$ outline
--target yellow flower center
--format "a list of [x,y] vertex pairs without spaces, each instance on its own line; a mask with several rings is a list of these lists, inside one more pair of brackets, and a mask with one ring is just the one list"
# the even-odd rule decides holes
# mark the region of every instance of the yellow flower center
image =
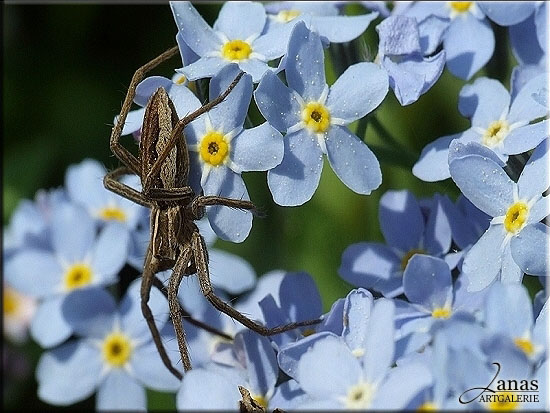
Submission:
[[125,212],[121,208],[115,207],[105,207],[100,210],[99,215],[101,219],[108,221],[117,220],[115,221],[125,222],[127,218]]
[[267,409],[268,405],[268,400],[262,395],[251,395],[251,398],[257,403],[265,409]]
[[450,2],[451,8],[455,11],[461,13],[467,12],[471,7],[473,3],[474,2],[462,1],[452,1],[454,2]]
[[302,331],[302,335],[303,337],[307,337],[315,333],[316,332],[314,328],[308,328]]
[[17,311],[19,304],[18,296],[11,288],[4,286],[3,297],[3,309],[4,315],[14,315]]
[[517,338],[514,341],[515,345],[523,351],[526,355],[531,356],[534,352],[534,345],[529,339]]
[[64,279],[66,289],[71,290],[83,287],[90,284],[93,276],[92,271],[89,265],[85,264],[78,263],[73,265],[66,271]]
[[432,317],[437,318],[443,319],[447,319],[450,318],[452,312],[450,308],[446,307],[438,307],[440,308],[435,308],[432,312]]
[[505,120],[499,120],[491,122],[491,123],[485,131],[482,137],[482,142],[486,147],[492,148],[498,146],[505,138],[509,132],[509,123]]
[[330,126],[330,113],[326,107],[322,104],[318,102],[309,102],[302,111],[302,119],[310,130],[316,133],[323,133],[327,131]]
[[203,161],[212,165],[213,166],[218,166],[226,160],[229,152],[229,145],[222,134],[215,131],[207,133],[202,139],[200,145],[200,153]]
[[240,40],[232,40],[225,43],[222,47],[222,56],[226,59],[231,61],[248,59],[252,51],[251,47],[247,42]]
[[363,382],[352,387],[348,392],[345,402],[345,407],[348,409],[364,409],[369,407],[372,401],[374,396],[375,390],[371,384]]
[[132,352],[132,345],[129,338],[123,334],[118,332],[114,332],[105,337],[102,346],[102,352],[104,361],[114,367],[122,367],[130,359]]
[[519,232],[523,228],[526,223],[529,213],[529,209],[528,205],[520,201],[512,205],[508,210],[505,217],[504,224],[505,228],[508,232],[515,233]]
[[181,85],[185,83],[187,79],[185,75],[181,75],[176,81],[175,83],[179,85]]
[[499,392],[494,395],[494,400],[488,403],[489,410],[506,411],[513,410],[518,406],[518,402],[512,400],[514,396],[514,393],[508,392]]
[[291,9],[289,10],[283,10],[278,13],[275,18],[280,22],[285,23],[292,21],[294,19],[302,13],[298,10]]
[[417,412],[432,411],[434,411],[439,410],[439,406],[436,404],[432,402],[426,402],[417,408]]
[[410,259],[416,254],[425,254],[426,252],[422,249],[412,249],[406,253],[403,257],[401,261],[401,270],[404,271]]

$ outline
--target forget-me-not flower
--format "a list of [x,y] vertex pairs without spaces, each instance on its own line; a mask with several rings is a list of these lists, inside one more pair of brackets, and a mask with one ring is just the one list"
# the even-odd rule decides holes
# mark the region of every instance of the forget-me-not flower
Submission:
[[447,19],[448,26],[443,39],[443,43],[446,54],[447,65],[451,73],[463,79],[469,79],[488,62],[493,54],[495,43],[495,38],[491,27],[484,14],[474,1],[434,2],[417,1],[409,8],[402,13],[406,16],[413,17],[420,23],[431,15]]
[[[43,354],[38,364],[36,375],[39,384],[38,393],[40,399],[56,405],[68,405],[84,399],[96,392],[96,407],[100,410],[147,410],[145,387],[161,391],[175,391],[181,383],[165,367],[161,360],[141,311],[140,298],[140,280],[135,280],[118,306],[111,295],[101,288],[77,291],[68,296],[63,309],[67,319],[78,338],[60,346]],[[162,326],[168,319],[168,308],[166,300],[159,291],[153,288],[149,302],[157,325]]]
[[[521,281],[523,273],[515,262],[511,252],[511,240],[519,234],[529,225],[544,225],[539,222],[549,214],[547,197],[541,196],[549,187],[548,168],[548,141],[544,140],[534,151],[516,183],[509,178],[499,164],[498,159],[490,156],[492,152],[485,152],[485,148],[473,142],[465,146],[458,143],[450,148],[450,163],[451,176],[462,192],[473,204],[493,218],[489,228],[465,256],[462,269],[470,281],[469,290],[476,291],[485,288],[498,277],[505,283],[517,283]],[[532,257],[532,252],[523,250],[532,248],[532,242],[513,243],[517,256],[524,256]],[[541,249],[537,255],[537,261],[546,259],[546,252]]]
[[199,56],[198,60],[177,70],[191,80],[213,76],[229,63],[237,63],[241,69],[252,76],[254,82],[258,82],[265,72],[274,69],[269,67],[268,62],[282,56],[286,49],[286,43],[291,26],[285,27],[263,34],[266,21],[266,13],[263,4],[255,2],[228,2],[223,5],[214,26],[210,27],[189,1],[170,3],[175,20],[184,42]]
[[263,32],[269,32],[273,30],[279,29],[283,26],[295,25],[300,21],[304,21],[307,27],[311,30],[319,34],[322,39],[332,43],[336,43],[349,42],[361,35],[372,21],[380,14],[376,12],[362,15],[350,16],[344,16],[340,14],[339,5],[337,2],[314,2],[292,1],[284,1],[282,2],[273,2],[266,5],[267,18],[266,27]]
[[473,142],[478,142],[495,152],[500,158],[506,161],[509,155],[522,153],[532,149],[548,136],[548,121],[530,123],[547,115],[549,109],[534,103],[532,94],[541,92],[547,84],[546,75],[542,74],[536,77],[527,83],[513,100],[504,86],[496,80],[485,78],[479,78],[471,85],[464,86],[460,93],[459,100],[459,109],[462,114],[471,119],[471,128],[461,133],[442,137],[429,144],[423,149],[419,159],[413,168],[413,174],[424,181],[438,181],[449,177],[448,160],[448,150],[450,143],[455,139],[462,143]]
[[414,102],[431,88],[439,78],[445,65],[445,51],[435,52],[440,42],[447,25],[444,19],[432,15],[418,24],[414,18],[398,15],[394,15],[385,19],[376,27],[380,40],[377,60],[388,73],[390,86],[393,90],[398,101],[404,106]]
[[[280,133],[267,123],[248,129],[244,129],[244,123],[252,95],[252,78],[245,74],[224,101],[189,124],[184,130],[190,155],[191,167],[189,181],[198,194],[201,187],[205,195],[219,196],[241,200],[249,200],[248,192],[241,176],[242,171],[263,171],[272,169],[281,162],[283,155],[283,144]],[[220,238],[240,243],[247,237],[252,225],[252,215],[250,211],[236,210],[223,206],[208,206],[206,213],[212,228]],[[240,71],[236,64],[232,64],[227,66],[211,79],[209,91],[211,100],[220,95],[231,83]]]
[[386,241],[386,245],[380,243],[364,242],[353,244],[347,248],[342,255],[342,262],[338,272],[342,278],[354,285],[373,289],[380,292],[386,297],[395,297],[403,292],[403,273],[411,257],[418,253],[428,253],[433,256],[442,257],[447,254],[451,245],[451,232],[448,219],[439,201],[435,203],[426,219],[423,215],[419,204],[414,196],[408,191],[388,191],[381,197],[379,215],[380,227]]
[[[130,232],[137,226],[140,215],[146,208],[137,204],[114,193],[105,188],[103,183],[103,179],[107,172],[104,166],[96,160],[90,159],[85,159],[81,163],[69,166],[66,173],[65,180],[65,185],[69,199],[87,210],[91,217],[95,218],[100,224],[111,222],[118,222]],[[138,192],[141,188],[139,178],[135,175],[124,175],[120,180],[125,184],[138,190]]]
[[329,89],[325,79],[323,48],[319,35],[308,30],[302,21],[294,27],[289,44],[285,73],[288,87],[274,74],[268,71],[253,94],[259,109],[271,125],[281,132],[286,132],[284,139],[284,157],[282,163],[268,172],[268,184],[276,203],[285,206],[301,205],[311,199],[319,183],[323,162],[323,154],[327,155],[329,163],[339,178],[352,190],[361,194],[369,194],[381,184],[381,173],[379,163],[372,151],[345,126],[372,111],[382,102],[388,91],[388,78],[384,70],[372,63],[360,63],[350,66]]
[[42,300],[31,323],[31,336],[44,347],[49,347],[60,343],[71,335],[72,329],[63,315],[61,308],[68,293],[76,289],[115,283],[118,273],[126,261],[129,247],[129,234],[120,223],[114,222],[105,225],[97,236],[97,222],[82,208],[66,203],[53,212],[51,227],[51,236],[52,250],[43,250],[30,247],[22,249],[8,262],[6,274],[11,285],[23,293]]
[[[432,379],[430,371],[423,364],[410,362],[406,365],[392,368],[394,347],[393,341],[387,342],[388,334],[376,334],[370,336],[368,350],[362,355],[355,355],[340,337],[328,336],[314,344],[310,351],[306,352],[299,361],[297,380],[301,387],[313,400],[305,402],[300,408],[313,409],[399,409],[403,408],[423,389],[431,384]],[[383,299],[383,312],[393,313],[393,302]],[[379,327],[392,331],[393,327],[391,324]]]

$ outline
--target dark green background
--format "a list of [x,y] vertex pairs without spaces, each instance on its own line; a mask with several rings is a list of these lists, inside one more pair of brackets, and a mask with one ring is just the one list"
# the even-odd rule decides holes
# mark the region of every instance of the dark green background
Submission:
[[[114,116],[119,112],[128,84],[135,69],[175,43],[176,28],[168,5],[4,5],[3,139],[3,218],[5,226],[18,200],[33,197],[37,189],[62,186],[66,167],[88,157],[98,159],[111,169],[119,164],[110,152],[108,141]],[[351,287],[339,278],[337,272],[343,250],[352,243],[362,241],[382,241],[378,223],[378,200],[386,190],[407,188],[418,196],[429,196],[437,191],[457,195],[456,188],[451,181],[434,184],[423,183],[411,175],[410,169],[399,165],[404,155],[368,125],[365,142],[372,145],[382,164],[384,184],[370,196],[357,195],[347,188],[326,163],[318,190],[311,201],[301,207],[283,208],[275,205],[267,187],[265,173],[244,173],[251,199],[267,213],[266,219],[255,219],[250,237],[242,245],[218,241],[217,247],[225,248],[247,259],[260,275],[272,269],[305,270],[315,277],[323,296],[325,309],[337,298],[345,296]],[[466,129],[469,123],[457,112],[457,95],[464,82],[445,72],[436,86],[411,107],[401,107],[390,92],[375,116],[415,159],[424,145],[437,137]],[[37,399],[33,377],[18,381],[7,374],[4,389],[6,407],[45,407]],[[493,75],[507,80],[511,66],[506,47],[499,49],[490,66]],[[376,35],[374,29],[378,19],[353,46],[363,54],[376,55]],[[214,21],[220,5],[212,4],[197,7],[210,23]],[[181,61],[175,58],[153,73],[170,77]],[[334,69],[342,65],[327,61],[328,83],[335,81]],[[40,353],[36,346],[29,344],[22,348],[36,361]],[[149,399],[153,407],[170,406],[156,394]],[[364,13],[359,6],[348,7],[351,13]],[[126,141],[130,148],[133,144],[129,136]],[[94,406],[89,400],[81,406]],[[504,39],[500,30],[498,39]]]

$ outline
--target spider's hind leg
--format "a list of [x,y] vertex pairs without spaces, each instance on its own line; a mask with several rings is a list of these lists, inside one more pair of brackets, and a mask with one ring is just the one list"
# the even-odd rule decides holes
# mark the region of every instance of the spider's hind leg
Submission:
[[179,287],[184,276],[187,275],[185,271],[192,257],[192,253],[191,249],[187,248],[180,253],[174,266],[172,274],[169,281],[168,292],[168,300],[173,324],[180,352],[181,358],[185,371],[189,371],[192,368],[184,331],[182,321],[181,307],[178,298],[178,293]]
[[316,324],[322,320],[317,319],[291,323],[271,328],[268,328],[249,318],[241,313],[218,297],[214,291],[210,279],[208,267],[208,261],[206,249],[206,245],[199,233],[194,233],[192,240],[192,246],[201,292],[214,307],[220,311],[233,318],[250,329],[264,336],[268,336],[277,334],[294,329],[298,327]]
[[180,380],[181,380],[183,376],[181,372],[174,367],[165,349],[158,329],[155,322],[153,314],[148,304],[149,299],[154,277],[158,269],[153,257],[153,256],[150,246],[147,252],[142,279],[141,288],[141,307],[143,315],[147,323],[160,356],[164,364],[171,373]]

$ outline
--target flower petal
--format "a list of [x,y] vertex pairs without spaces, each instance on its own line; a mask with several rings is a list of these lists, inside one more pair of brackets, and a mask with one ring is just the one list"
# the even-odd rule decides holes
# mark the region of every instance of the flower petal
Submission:
[[66,263],[71,264],[84,260],[91,251],[95,239],[96,229],[96,224],[85,210],[72,204],[61,205],[53,214],[52,221],[52,241],[55,250],[60,258]]
[[113,328],[115,321],[116,304],[111,294],[99,287],[76,290],[66,296],[62,303],[62,313],[67,323],[75,333],[81,336],[103,339]]
[[547,74],[543,73],[530,80],[520,89],[511,106],[508,118],[510,123],[522,121],[531,121],[538,118],[546,116],[548,113],[548,107],[541,105],[533,104],[534,101],[533,96],[548,87]]
[[476,3],[488,18],[501,26],[509,26],[517,24],[523,21],[533,13],[535,9],[535,3],[529,2],[509,2],[505,1],[501,2],[497,1],[481,1]]
[[331,167],[344,184],[357,193],[367,195],[379,187],[382,181],[381,169],[377,158],[367,145],[345,127],[339,126],[332,126],[327,133],[325,140],[327,151],[327,156]]
[[547,275],[549,271],[548,264],[548,258],[547,254],[549,241],[549,236],[550,232],[548,226],[542,223],[534,223],[525,227],[517,236],[512,238],[511,243],[511,250],[512,256],[517,265],[526,273],[530,275],[538,275],[542,276]]
[[45,297],[58,291],[63,275],[63,270],[60,265],[51,252],[35,250],[23,250],[13,256],[6,265],[5,276],[11,286],[22,293],[36,297]]
[[149,100],[158,88],[163,88],[168,91],[172,85],[172,80],[162,76],[151,76],[146,78],[139,83],[136,88],[134,102],[143,107],[147,105]]
[[60,344],[68,338],[73,332],[71,325],[69,325],[63,314],[62,306],[65,296],[61,295],[57,295],[42,302],[37,309],[31,322],[30,330],[32,338],[39,343],[42,347],[47,348]]
[[379,207],[379,217],[381,230],[388,245],[392,247],[397,247],[403,252],[407,252],[412,249],[419,247],[424,230],[424,219],[419,205],[413,194],[405,190],[400,191],[388,191],[381,197]]
[[[345,396],[350,388],[359,382],[361,377],[361,365],[344,343],[339,337],[328,336],[314,344],[310,351],[307,351],[300,359],[298,365],[297,380],[304,391],[314,397],[322,399],[333,398],[336,396]],[[322,364],[318,360],[323,360]]]
[[513,192],[516,184],[509,178],[501,167],[491,159],[476,155],[471,155],[453,159],[450,163],[451,176],[461,191],[475,206],[491,216],[495,217],[504,215],[513,201]]
[[347,68],[331,87],[329,93],[326,103],[332,117],[343,119],[346,124],[361,118],[376,108],[384,99],[388,90],[388,77],[385,70],[378,65],[373,63],[364,62],[352,65]]
[[284,156],[281,164],[268,171],[268,185],[276,203],[283,206],[294,206],[301,205],[310,200],[318,186],[323,165],[323,159],[322,152],[316,138],[311,136],[306,130],[302,129],[296,132],[286,135],[284,139]]
[[245,40],[254,35],[260,34],[265,26],[266,14],[264,6],[260,3],[245,1],[230,3],[232,2],[228,2],[223,5],[219,12],[218,17],[213,27],[215,31],[219,31],[226,35],[231,40]]
[[465,256],[462,269],[469,279],[468,291],[474,292],[481,290],[491,284],[498,275],[502,267],[503,255],[501,248],[505,235],[504,230],[501,225],[492,225],[477,242],[472,247]]
[[254,93],[254,98],[259,110],[268,122],[279,131],[284,132],[289,128],[301,121],[301,107],[290,89],[281,81],[277,75],[268,70],[264,75]]
[[[226,98],[226,99],[209,111],[209,115],[214,129],[218,129],[226,133],[243,126],[244,122],[252,96],[252,78],[248,75],[244,75]],[[239,67],[235,64],[230,64],[221,69],[210,81],[209,94],[210,102],[224,93],[240,72]]]
[[[99,208],[105,205],[109,192],[103,187],[103,178],[106,173],[105,167],[96,160],[86,159],[79,164],[68,166],[65,178],[65,185],[69,196],[72,200],[81,205],[91,209]],[[141,126],[141,122],[139,126],[136,130]]]
[[[130,361],[130,367],[133,374],[139,382],[144,384],[148,388],[158,391],[167,391],[174,392],[178,390],[181,385],[181,381],[176,378],[165,366],[161,359],[156,346],[151,340],[149,343],[136,347],[133,352]],[[177,353],[179,362],[179,350]],[[170,326],[171,330],[174,327]]]
[[285,71],[287,81],[290,88],[295,90],[306,102],[313,101],[317,101],[321,96],[326,84],[325,76],[323,48],[318,34],[310,31],[303,22],[299,22],[294,28],[289,41]]
[[222,44],[220,39],[208,24],[190,2],[186,1],[184,2],[171,2],[170,6],[178,28],[186,44],[196,53],[201,57],[211,51],[220,51]]
[[237,385],[222,375],[215,371],[211,371],[203,369],[194,369],[186,373],[181,387],[177,394],[176,398],[177,409],[182,410],[234,410],[238,409],[238,403],[241,398]]
[[36,372],[36,376],[39,384],[38,389],[38,395],[41,400],[57,405],[69,405],[85,399],[93,394],[100,381],[102,365],[99,350],[82,341],[74,341],[65,344],[51,351],[44,353],[39,360]]
[[211,248],[209,251],[209,269],[211,276],[211,280],[214,286],[222,289],[231,294],[238,294],[250,289],[254,286],[256,279],[256,275],[254,270],[250,264],[245,260],[238,256],[222,250]]
[[283,136],[275,129],[266,122],[253,128],[244,130],[231,141],[232,149],[230,155],[232,160],[238,167],[242,171],[265,171],[273,168],[280,164],[283,158],[284,152]]
[[302,321],[311,320],[320,317],[322,312],[322,303],[320,295],[314,280],[307,272],[300,272],[298,273],[287,273],[280,284],[279,293],[280,306],[283,311],[291,321]]
[[501,283],[495,283],[491,288],[486,298],[485,307],[485,322],[488,328],[493,332],[503,334],[511,338],[516,338],[523,337],[526,332],[530,332],[534,323],[534,319],[531,300],[525,287],[518,285],[505,285]]
[[[395,411],[405,409],[411,400],[424,389],[426,389],[433,381],[432,375],[429,369],[425,364],[417,362],[411,362],[404,365],[393,368],[389,373],[377,392],[375,400],[371,407],[376,410],[381,409],[389,409]],[[398,388],[398,393],[394,390]]]
[[433,182],[450,178],[450,174],[448,166],[449,146],[452,140],[458,138],[461,134],[453,134],[455,135],[444,136],[437,139],[424,147],[418,160],[412,169],[412,174],[424,181]]
[[330,42],[339,43],[348,42],[360,36],[368,27],[371,22],[378,17],[378,13],[374,12],[368,14],[352,16],[312,16],[311,21],[311,27],[315,27],[320,36],[327,38]]
[[194,62],[180,69],[175,70],[184,75],[191,81],[199,79],[208,77],[212,77],[220,71],[224,67],[230,62],[220,57],[202,57]]
[[[250,211],[235,209],[224,206],[210,206],[206,208],[209,221],[212,228],[220,238],[234,242],[242,242],[248,235],[252,226],[252,215]],[[250,199],[242,177],[225,167],[213,167],[204,185],[204,189],[205,195],[214,195],[232,199],[243,200],[249,201]]]
[[545,139],[549,136],[548,130],[549,124],[548,120],[543,121],[517,128],[511,131],[504,141],[503,151],[508,155],[524,153],[536,147]]
[[492,122],[500,119],[502,114],[507,112],[510,102],[510,97],[509,93],[503,85],[496,80],[483,77],[475,80],[473,84],[464,86],[461,90],[459,96],[459,110],[463,116],[471,118],[472,126],[477,126],[485,128]]
[[432,311],[438,308],[446,308],[450,306],[452,301],[452,282],[451,273],[449,267],[444,260],[426,255],[419,254],[415,254],[409,261],[404,272],[403,281],[405,294],[410,302],[421,305],[429,311]]
[[96,399],[96,409],[101,410],[113,411],[120,410],[147,411],[146,393],[145,389],[132,377],[125,371],[121,369],[112,369],[99,387]]
[[129,232],[125,226],[119,223],[111,222],[104,226],[95,242],[92,255],[92,266],[94,275],[100,275],[103,277],[118,274],[124,265],[128,257],[128,253],[130,245],[130,236]]
[[493,31],[486,19],[480,21],[469,12],[463,19],[455,19],[453,23],[449,26],[444,39],[444,46],[447,56],[447,64],[450,71],[456,76],[466,80],[470,78],[487,63],[493,54],[495,42]]
[[544,140],[533,152],[529,160],[525,165],[523,170],[518,180],[518,184],[519,198],[529,200],[538,197],[548,189],[550,184],[550,180],[548,171],[549,157],[549,149],[548,140]]

